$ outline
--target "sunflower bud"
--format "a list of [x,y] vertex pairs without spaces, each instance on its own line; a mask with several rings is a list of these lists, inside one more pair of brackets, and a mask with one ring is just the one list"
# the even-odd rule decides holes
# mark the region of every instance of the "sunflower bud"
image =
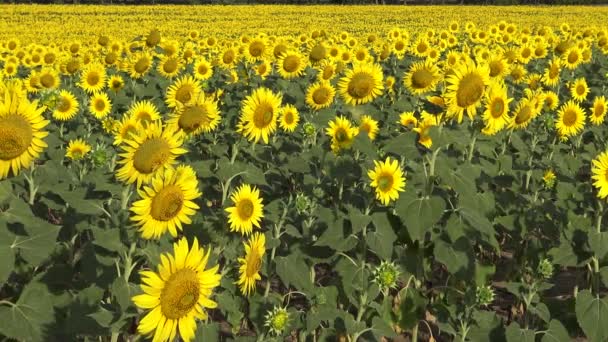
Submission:
[[477,304],[482,306],[487,305],[489,305],[494,299],[495,294],[491,286],[478,286],[476,289],[476,298]]
[[556,177],[555,173],[550,169],[544,173],[543,180],[545,188],[550,189],[555,185],[555,181]]
[[387,290],[391,288],[395,288],[397,285],[397,281],[400,273],[396,265],[392,262],[382,261],[380,265],[375,269],[374,274],[374,280],[379,286],[383,290]]
[[105,148],[101,147],[97,147],[95,150],[91,155],[91,160],[94,166],[97,168],[101,167],[105,165],[109,162],[110,158],[110,156],[108,152]]
[[543,278],[546,279],[550,278],[553,274],[554,269],[552,263],[547,259],[543,259],[539,264],[537,270],[538,274]]
[[300,193],[296,195],[296,209],[299,214],[309,211],[308,210],[311,206],[311,201],[305,194],[301,193]]
[[276,335],[282,334],[287,327],[289,319],[289,314],[285,308],[279,307],[275,307],[272,311],[268,312],[266,316],[265,326],[268,327],[270,332]]
[[307,122],[308,123],[304,123],[303,127],[304,129],[304,133],[307,137],[311,137],[315,135],[316,134],[316,130],[315,126],[311,123]]

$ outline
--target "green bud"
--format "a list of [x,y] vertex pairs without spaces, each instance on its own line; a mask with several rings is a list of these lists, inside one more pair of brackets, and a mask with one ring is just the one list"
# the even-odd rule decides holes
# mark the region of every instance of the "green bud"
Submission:
[[307,122],[303,124],[304,133],[307,137],[311,137],[316,134],[316,129],[314,125],[311,123]]
[[396,288],[398,279],[400,273],[396,265],[392,262],[382,261],[380,265],[375,269],[374,274],[374,280],[379,286],[383,290],[387,290],[391,288]]
[[545,279],[551,278],[554,270],[553,265],[548,259],[543,259],[539,264],[537,270],[538,274],[542,276]]
[[285,308],[279,307],[274,307],[274,309],[267,313],[265,323],[264,325],[269,328],[270,332],[276,335],[282,334],[287,327],[289,319],[289,314]]
[[489,305],[494,299],[495,294],[491,286],[478,286],[476,289],[476,298],[477,304],[482,306],[487,305]]
[[302,193],[300,193],[296,195],[296,209],[298,213],[302,213],[307,211],[311,205],[311,201],[307,196]]
[[97,168],[101,167],[105,165],[109,162],[110,158],[109,153],[102,147],[98,147],[91,155],[91,160],[94,166]]

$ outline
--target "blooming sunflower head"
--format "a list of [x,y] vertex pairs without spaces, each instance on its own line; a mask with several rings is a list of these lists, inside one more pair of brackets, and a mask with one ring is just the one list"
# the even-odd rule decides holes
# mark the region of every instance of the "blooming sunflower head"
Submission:
[[261,279],[260,271],[266,249],[265,244],[265,235],[260,233],[254,233],[248,241],[244,243],[245,247],[245,257],[237,259],[240,264],[239,271],[239,280],[235,283],[240,286],[241,292],[246,295],[250,295],[254,291],[255,287],[256,281]]
[[268,144],[270,135],[274,133],[276,129],[278,117],[282,100],[281,94],[275,94],[270,89],[264,88],[258,88],[243,101],[242,112],[240,118],[240,123],[242,128],[241,133],[247,137],[251,141],[257,142],[261,139]]
[[346,103],[349,104],[355,105],[367,103],[373,100],[377,97],[382,94],[383,86],[383,73],[380,65],[367,63],[356,63],[352,69],[348,69],[345,73],[345,76],[339,81],[338,85],[339,91]]
[[260,223],[263,216],[263,207],[262,200],[259,189],[244,183],[242,186],[234,190],[231,195],[231,199],[234,205],[231,207],[225,209],[229,216],[230,231],[239,231],[243,235],[250,235],[254,227],[260,228]]

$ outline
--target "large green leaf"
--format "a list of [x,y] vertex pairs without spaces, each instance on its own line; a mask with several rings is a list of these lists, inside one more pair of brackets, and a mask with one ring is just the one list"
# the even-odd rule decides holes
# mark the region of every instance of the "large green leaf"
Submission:
[[277,257],[274,259],[276,266],[276,272],[286,286],[290,285],[303,292],[310,293],[313,287],[310,276],[310,267],[306,264],[301,255],[297,253],[292,253],[285,257]]
[[569,341],[570,337],[566,329],[560,321],[554,319],[549,322],[548,327],[543,336],[541,342],[556,342]]
[[596,295],[594,295],[588,290],[584,290],[579,292],[576,298],[575,310],[577,319],[578,322],[589,341],[596,342],[608,340],[608,302]]
[[397,238],[397,236],[394,232],[387,213],[378,212],[372,215],[371,219],[375,227],[375,231],[367,234],[366,238],[366,242],[370,249],[380,257],[386,260],[390,260],[393,252],[393,245]]
[[49,294],[49,290],[42,284],[35,282],[27,285],[23,290],[17,302],[11,305],[3,304],[0,308],[0,333],[10,338],[26,341],[41,341],[46,340],[46,325],[53,321],[54,315],[53,306]]
[[422,240],[426,232],[430,230],[433,225],[442,217],[445,209],[445,202],[441,197],[435,196],[430,197],[426,197],[409,200],[405,198],[397,202],[395,206],[395,210],[405,225],[412,240]]

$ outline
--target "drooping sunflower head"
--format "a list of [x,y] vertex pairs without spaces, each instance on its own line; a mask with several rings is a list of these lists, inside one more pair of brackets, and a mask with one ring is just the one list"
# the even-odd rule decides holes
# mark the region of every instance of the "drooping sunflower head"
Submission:
[[53,118],[60,121],[66,121],[70,120],[75,117],[78,112],[79,108],[79,104],[74,95],[70,92],[66,90],[62,90],[59,92],[59,96],[52,114]]
[[326,130],[326,134],[331,138],[331,149],[337,154],[340,150],[349,148],[352,144],[354,137],[358,135],[359,130],[356,126],[355,128],[347,118],[342,116],[338,116],[333,120],[329,122],[329,126]]
[[221,276],[218,271],[218,265],[207,269],[211,248],[206,251],[200,247],[195,237],[191,248],[189,248],[187,239],[183,237],[173,245],[173,253],[161,254],[157,272],[149,271],[140,271],[142,283],[141,288],[144,293],[131,298],[137,307],[151,310],[140,321],[138,327],[138,333],[145,335],[153,335],[153,341],[173,341],[178,333],[183,341],[191,341],[194,337],[197,325],[196,320],[207,319],[206,309],[212,309],[217,307],[217,303],[210,299],[213,289],[220,284]]
[[254,227],[260,228],[261,219],[264,217],[263,210],[264,206],[260,195],[260,191],[254,185],[253,187],[247,184],[243,184],[242,186],[234,190],[231,196],[233,206],[225,209],[229,217],[230,231],[236,231],[244,235],[248,235],[252,233]]
[[204,93],[200,93],[192,103],[178,107],[171,115],[167,121],[168,125],[172,125],[176,126],[176,130],[180,130],[187,134],[197,135],[213,131],[218,125],[221,118],[217,102],[211,97],[207,97]]
[[198,190],[198,182],[195,171],[190,166],[181,165],[176,168],[167,168],[163,171],[156,174],[149,186],[145,186],[138,191],[141,199],[132,204],[131,210],[135,215],[130,218],[139,227],[139,231],[144,239],[158,239],[168,231],[173,237],[177,236],[178,230],[182,230],[184,224],[192,223],[190,217],[195,214],[199,206],[192,201],[202,195]]
[[383,75],[381,67],[377,64],[359,63],[361,64],[355,64],[352,69],[347,70],[344,77],[338,82],[339,91],[346,103],[354,105],[367,103],[372,101],[377,97],[382,94],[383,86]]
[[28,168],[34,160],[39,156],[47,145],[43,140],[48,134],[44,129],[50,122],[44,119],[42,115],[46,107],[38,107],[38,101],[31,102],[24,98],[19,97],[18,93],[5,92],[3,101],[0,101],[0,180],[7,178],[10,170],[13,175],[18,175],[21,168]]
[[306,98],[306,102],[309,106],[315,110],[318,110],[324,108],[329,107],[334,100],[335,95],[336,91],[330,83],[326,81],[321,81],[312,85],[308,88]]
[[273,93],[270,89],[264,88],[258,88],[242,102],[242,112],[240,118],[240,124],[243,128],[241,132],[245,136],[251,141],[257,142],[261,139],[268,144],[269,137],[276,129],[279,111],[282,100],[282,95]]
[[397,160],[392,160],[388,156],[385,161],[374,161],[375,167],[374,169],[368,171],[368,176],[371,180],[371,187],[375,188],[376,198],[381,201],[383,205],[388,205],[391,200],[397,200],[399,196],[399,192],[403,192],[406,182]]
[[289,104],[282,107],[280,111],[280,127],[284,130],[288,132],[293,132],[297,126],[300,120],[300,116],[298,111],[296,107],[290,104]]
[[73,160],[79,160],[83,158],[87,153],[91,151],[91,146],[87,142],[82,139],[76,139],[70,141],[67,147],[66,152],[66,157]]
[[175,159],[180,155],[187,153],[187,150],[181,147],[183,142],[183,136],[180,132],[176,132],[170,128],[163,129],[161,122],[153,122],[143,129],[138,130],[131,135],[121,146],[124,152],[120,154],[121,159],[117,163],[122,165],[118,170],[116,176],[119,180],[128,184],[137,183],[137,187],[152,180],[157,173],[171,167],[175,163]]
[[168,87],[166,97],[166,103],[169,108],[175,108],[180,105],[184,105],[188,104],[192,101],[199,95],[201,91],[199,81],[193,77],[189,75],[185,75],[175,81],[172,85]]
[[260,233],[254,233],[251,237],[248,242],[245,243],[245,257],[237,259],[240,263],[239,272],[240,276],[238,281],[235,283],[240,286],[241,292],[247,296],[251,294],[255,289],[256,281],[261,279],[260,271],[263,262],[263,258],[266,249],[265,244],[265,236]]

